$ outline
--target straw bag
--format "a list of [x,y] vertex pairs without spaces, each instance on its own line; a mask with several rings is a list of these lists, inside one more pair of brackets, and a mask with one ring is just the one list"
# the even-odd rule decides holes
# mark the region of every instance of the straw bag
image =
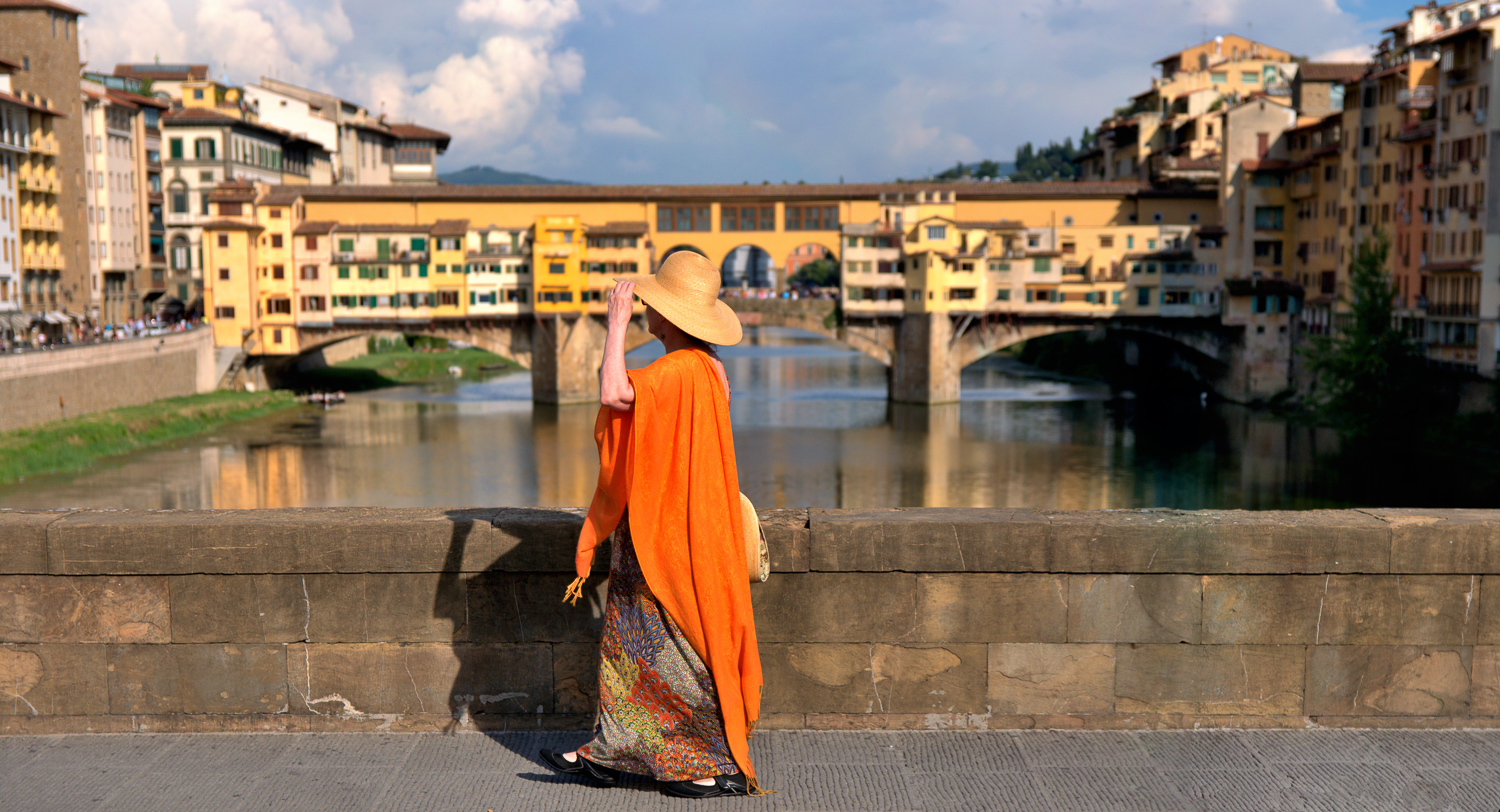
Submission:
[[754,583],[769,580],[770,564],[768,546],[763,532],[760,527],[758,515],[753,505],[742,492],[740,498],[745,555],[750,582]]

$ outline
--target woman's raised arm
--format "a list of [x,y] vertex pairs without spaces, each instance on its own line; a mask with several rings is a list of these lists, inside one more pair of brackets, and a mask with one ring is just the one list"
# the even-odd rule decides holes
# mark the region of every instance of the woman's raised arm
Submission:
[[630,410],[634,404],[635,392],[626,371],[624,356],[625,335],[632,315],[634,282],[630,280],[618,280],[609,295],[607,315],[607,331],[600,374],[601,405],[618,410]]

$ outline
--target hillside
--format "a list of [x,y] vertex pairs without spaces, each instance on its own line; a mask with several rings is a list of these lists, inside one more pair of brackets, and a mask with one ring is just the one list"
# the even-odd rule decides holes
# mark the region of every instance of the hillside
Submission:
[[552,179],[527,173],[502,171],[489,166],[481,166],[475,165],[459,171],[439,174],[440,182],[456,185],[558,185],[573,184],[573,181]]

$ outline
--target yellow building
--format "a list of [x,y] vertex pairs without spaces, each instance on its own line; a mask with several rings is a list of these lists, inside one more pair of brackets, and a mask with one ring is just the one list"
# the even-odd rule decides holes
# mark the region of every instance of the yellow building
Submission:
[[583,263],[586,252],[584,229],[578,216],[554,216],[541,216],[535,221],[532,260],[536,289],[534,308],[537,313],[575,312],[582,310],[589,287]]

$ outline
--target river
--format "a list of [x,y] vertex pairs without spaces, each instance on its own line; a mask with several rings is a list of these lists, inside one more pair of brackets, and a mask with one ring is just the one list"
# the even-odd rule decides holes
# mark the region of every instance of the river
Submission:
[[[734,394],[731,408],[742,489],[759,507],[1017,506],[1064,509],[1167,507],[1190,509],[1343,507],[1320,483],[1317,461],[1333,445],[1330,435],[1235,405],[1114,398],[1107,385],[1046,374],[998,355],[964,370],[962,403],[930,408],[887,404],[885,367],[841,345],[796,330],[749,329],[745,343],[721,352]],[[110,460],[79,476],[33,478],[0,490],[0,508],[250,508],[312,506],[586,506],[598,468],[591,432],[597,407],[533,407],[527,372],[488,379],[396,388],[351,396],[347,404],[327,410],[308,407],[230,426],[211,435]],[[661,353],[655,343],[628,356],[630,367],[644,366]]]

